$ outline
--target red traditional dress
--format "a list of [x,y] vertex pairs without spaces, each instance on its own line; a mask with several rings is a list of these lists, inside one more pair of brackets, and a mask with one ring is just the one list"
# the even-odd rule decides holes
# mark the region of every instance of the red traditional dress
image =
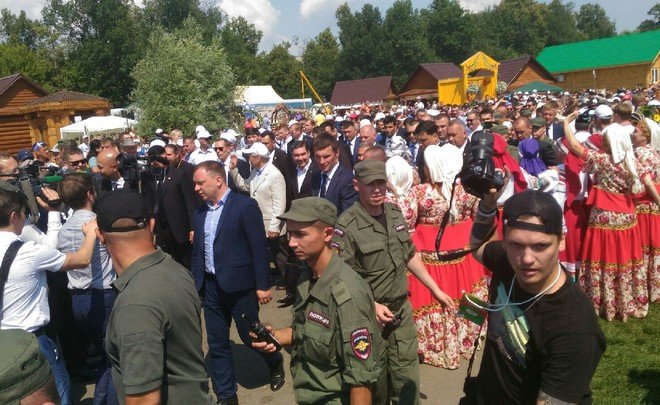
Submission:
[[[413,319],[417,328],[419,344],[419,355],[422,362],[435,366],[452,369],[459,367],[461,356],[467,359],[470,355],[480,327],[472,322],[457,315],[458,304],[463,292],[474,294],[487,301],[489,272],[469,254],[459,259],[449,262],[439,262],[436,257],[435,242],[441,221],[448,207],[448,203],[439,190],[428,184],[421,184],[413,188],[418,208],[418,218],[415,232],[412,237],[416,247],[429,273],[441,289],[455,300],[457,309],[451,310],[444,309],[433,297],[428,289],[414,275],[409,277],[410,298],[413,308]],[[448,225],[442,240],[441,251],[461,249],[469,247],[469,237],[472,225],[472,217],[476,211],[477,199],[465,192],[461,185],[456,185],[454,203],[457,208],[457,217]]]
[[[634,200],[639,227],[641,235],[644,254],[644,265],[647,270],[648,292],[648,296],[651,301],[655,302],[660,300],[660,208],[645,192],[635,196]],[[650,145],[635,148],[634,150],[638,163],[637,170],[640,177],[649,174],[657,190],[660,192],[660,154]]]
[[397,206],[402,212],[410,234],[414,233],[416,223],[418,214],[418,208],[412,188],[407,195],[397,195],[388,191],[384,202],[389,202]]
[[589,193],[587,204],[590,209],[589,221],[579,256],[582,263],[579,275],[580,285],[592,300],[596,311],[608,320],[619,318],[625,321],[629,316],[644,317],[648,310],[648,296],[647,273],[644,267],[641,233],[637,224],[637,218],[632,198],[634,181],[632,173],[626,169],[623,162],[614,164],[610,154],[587,150],[583,157],[585,161],[585,171],[594,175],[594,184]]

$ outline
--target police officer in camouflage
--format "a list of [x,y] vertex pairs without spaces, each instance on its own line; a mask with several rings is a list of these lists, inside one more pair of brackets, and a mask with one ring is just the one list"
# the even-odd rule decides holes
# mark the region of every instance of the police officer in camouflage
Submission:
[[[372,404],[372,386],[378,379],[380,370],[376,356],[378,352],[374,334],[378,329],[373,307],[374,298],[366,282],[330,248],[337,214],[336,207],[330,201],[316,197],[308,197],[292,201],[290,210],[279,217],[286,222],[290,246],[297,259],[305,261],[308,267],[299,278],[293,310],[292,327],[273,331],[274,337],[283,345],[291,345],[291,372],[296,400],[300,404]],[[255,340],[252,347],[265,352],[275,352],[275,345]]]
[[385,163],[381,161],[365,160],[355,166],[354,186],[360,198],[337,219],[333,244],[340,250],[340,256],[368,282],[375,297],[374,305],[377,319],[382,331],[379,335],[381,373],[375,389],[374,404],[419,404],[419,382],[418,345],[415,327],[412,320],[412,307],[408,299],[407,271],[409,271],[425,285],[439,302],[446,306],[453,307],[452,299],[442,291],[428,273],[411,240],[402,212],[392,204],[384,202],[387,186]]

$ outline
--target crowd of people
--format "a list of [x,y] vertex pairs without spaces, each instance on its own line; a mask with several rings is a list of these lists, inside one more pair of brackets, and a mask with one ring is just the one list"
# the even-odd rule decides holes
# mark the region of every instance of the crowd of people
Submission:
[[[60,142],[52,149],[41,141],[15,155],[0,152],[0,249],[3,253],[0,329],[21,329],[36,336],[62,404],[71,403],[70,377],[95,377],[95,404],[127,403],[144,399],[175,403],[207,403],[211,401],[201,345],[204,326],[209,346],[208,372],[218,404],[239,403],[228,329],[234,321],[243,344],[258,351],[269,368],[271,390],[278,391],[286,381],[282,355],[273,344],[258,340],[249,327],[259,320],[259,307],[272,301],[272,288],[286,290],[280,306],[294,308],[290,329],[270,330],[281,345],[291,345],[291,374],[298,403],[345,403],[410,404],[419,403],[419,362],[455,370],[485,342],[484,357],[475,390],[465,393],[474,403],[589,402],[589,384],[606,344],[595,317],[611,320],[646,316],[650,303],[660,300],[660,127],[650,116],[660,104],[660,89],[654,87],[616,92],[520,93],[459,107],[421,101],[338,109],[333,114],[260,125],[248,121],[240,135],[232,129],[213,134],[200,124],[191,135],[175,129],[140,138],[130,129],[117,137],[83,138],[81,143]],[[478,195],[460,182],[462,170],[483,147],[471,142],[486,137],[494,168],[505,177],[504,185]],[[23,172],[62,176],[53,186],[35,186],[40,218],[26,219],[30,200],[14,186]],[[88,370],[89,358],[95,356],[97,367]]]

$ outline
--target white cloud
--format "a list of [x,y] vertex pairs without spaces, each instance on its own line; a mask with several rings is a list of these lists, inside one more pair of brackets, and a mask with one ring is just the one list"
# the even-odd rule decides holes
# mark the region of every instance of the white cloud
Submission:
[[309,17],[318,12],[326,12],[330,10],[334,12],[341,3],[341,0],[302,0],[299,8],[301,17],[306,21]]
[[500,2],[500,0],[459,0],[460,5],[465,9],[474,12],[478,12],[483,10],[490,6],[494,6]]
[[7,8],[14,14],[18,15],[22,9],[25,11],[27,17],[31,19],[41,19],[41,10],[43,7],[44,0],[23,0],[19,1],[11,0],[0,0],[0,9]]
[[270,0],[221,0],[219,8],[227,13],[231,17],[243,16],[249,22],[254,24],[256,28],[262,31],[265,36],[271,33],[281,14],[281,11],[273,7]]

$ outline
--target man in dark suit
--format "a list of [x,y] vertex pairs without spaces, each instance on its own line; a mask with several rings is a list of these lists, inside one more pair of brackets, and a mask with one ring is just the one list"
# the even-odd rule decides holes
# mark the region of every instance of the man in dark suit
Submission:
[[564,130],[563,123],[558,122],[556,118],[558,110],[558,104],[554,101],[551,100],[543,105],[543,117],[546,122],[546,134],[548,138],[553,141],[562,139],[565,135]]
[[[198,291],[202,297],[209,348],[210,372],[214,390],[220,404],[238,404],[233,362],[229,339],[229,329],[233,317],[240,337],[246,346],[251,347],[248,321],[242,318],[243,313],[250,321],[258,321],[259,304],[263,305],[271,301],[270,278],[265,231],[261,213],[255,199],[230,191],[225,180],[227,174],[219,162],[206,161],[196,165],[193,178],[196,191],[205,203],[197,210],[191,271]],[[281,353],[262,354],[270,369],[271,381],[270,386],[273,391],[279,390],[284,383],[284,371]]]
[[304,140],[308,146],[308,150],[312,150],[312,138],[304,133],[303,135],[302,125],[296,122],[291,124],[289,128],[289,132],[291,137],[290,141],[286,145],[287,153],[291,161],[293,147],[294,143],[298,141]]
[[314,139],[313,150],[316,163],[321,170],[312,176],[312,196],[316,196],[327,199],[333,203],[337,208],[339,214],[348,208],[357,200],[358,196],[356,191],[353,186],[353,176],[351,171],[339,163],[339,142],[329,134],[321,134]]
[[[159,244],[164,251],[169,254],[180,264],[189,269],[191,264],[193,227],[196,211],[199,204],[194,192],[193,177],[194,166],[182,160],[179,145],[171,144],[165,146],[160,157],[166,159],[168,164],[164,166],[165,173],[157,188],[159,201],[156,215],[157,235]],[[154,164],[163,164],[156,161]]]
[[287,184],[290,186],[290,193],[292,200],[299,198],[312,196],[312,180],[314,175],[320,170],[318,166],[311,157],[311,151],[307,145],[307,141],[294,141],[292,149],[292,157],[295,168]]
[[[353,168],[353,163],[352,152],[347,144],[343,142],[339,141],[337,145],[339,155],[338,156],[338,162],[342,165],[347,169],[352,172]],[[323,131],[331,135],[333,139],[338,140],[338,133],[335,126],[333,121],[328,120],[324,122],[319,126],[323,129]]]
[[344,134],[345,142],[348,145],[353,166],[357,163],[358,150],[362,140],[360,136],[358,136],[359,132],[354,121],[347,120],[342,122],[342,129]]
[[[228,175],[231,157],[234,151],[236,142],[236,137],[231,134],[223,133],[220,138],[214,144],[214,148],[219,160],[223,165],[227,174],[226,181],[229,187],[232,191],[247,195],[249,194],[238,187],[237,186],[233,179]],[[251,171],[249,163],[244,160],[239,158],[237,161],[237,167],[239,174],[243,179],[247,179],[250,175],[250,171]]]

